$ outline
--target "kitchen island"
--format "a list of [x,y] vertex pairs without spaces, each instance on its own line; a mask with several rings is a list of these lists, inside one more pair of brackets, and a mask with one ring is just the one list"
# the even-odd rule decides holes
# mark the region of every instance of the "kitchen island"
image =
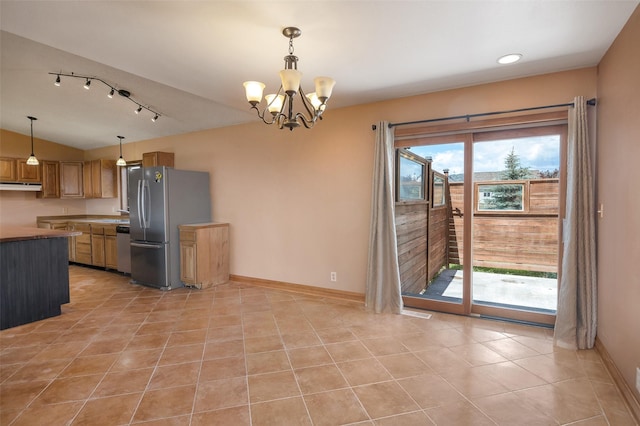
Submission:
[[24,227],[10,227],[0,225],[0,329],[5,329],[51,317],[61,315],[61,305],[69,302],[68,238],[79,234],[76,232]]

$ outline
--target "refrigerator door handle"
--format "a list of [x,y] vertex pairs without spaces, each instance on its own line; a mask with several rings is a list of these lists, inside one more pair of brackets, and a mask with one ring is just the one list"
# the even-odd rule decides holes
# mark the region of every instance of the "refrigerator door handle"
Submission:
[[143,217],[144,213],[141,207],[142,199],[142,180],[138,180],[137,185],[137,200],[138,219],[139,225],[142,230],[143,227]]
[[150,228],[150,219],[151,213],[146,210],[150,209],[150,189],[148,180],[144,179],[142,182],[142,190],[141,194],[142,202],[142,217],[144,228]]
[[132,242],[129,244],[133,247],[147,248],[158,249],[164,248],[162,244],[145,244]]

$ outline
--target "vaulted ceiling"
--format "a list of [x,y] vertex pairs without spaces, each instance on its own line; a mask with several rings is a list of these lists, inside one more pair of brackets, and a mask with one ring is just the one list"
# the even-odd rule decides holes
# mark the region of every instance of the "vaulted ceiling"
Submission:
[[[303,76],[302,86],[312,90],[312,77],[325,74],[338,81],[327,108],[336,108],[507,79],[597,65],[640,1],[483,1],[242,1],[27,1],[0,0],[1,71],[0,80],[0,127],[28,135],[30,115],[38,117],[33,129],[37,137],[84,149],[118,144],[117,134],[126,136],[125,143],[258,120],[245,99],[242,84],[245,80],[262,80],[272,92],[279,87],[278,73],[288,49],[288,40],[280,34],[283,27],[298,26],[303,35],[293,42]],[[128,90],[135,100],[162,115],[155,123],[147,110],[134,114],[135,104],[122,97],[107,98],[108,88],[95,81],[90,90],[83,90],[84,80],[62,77],[60,88],[53,85],[56,76],[48,73],[65,73],[97,77],[117,88]],[[522,61],[506,66],[497,64],[497,57],[509,53],[522,53]]]

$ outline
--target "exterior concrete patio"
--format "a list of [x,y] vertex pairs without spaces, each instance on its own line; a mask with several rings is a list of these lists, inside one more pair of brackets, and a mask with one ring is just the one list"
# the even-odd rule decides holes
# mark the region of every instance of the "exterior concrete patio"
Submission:
[[[538,311],[555,312],[557,305],[557,279],[479,272],[473,272],[472,283],[474,303],[485,304],[508,307],[525,308]],[[462,301],[462,293],[463,271],[459,270],[445,269],[438,275],[421,295],[422,297],[439,300]]]

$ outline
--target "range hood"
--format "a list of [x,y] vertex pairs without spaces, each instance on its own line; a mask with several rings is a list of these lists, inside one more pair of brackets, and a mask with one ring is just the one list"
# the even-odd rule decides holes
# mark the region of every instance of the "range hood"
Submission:
[[35,192],[42,191],[42,183],[33,183],[11,182],[2,182],[0,185],[0,190],[20,191],[24,191]]

